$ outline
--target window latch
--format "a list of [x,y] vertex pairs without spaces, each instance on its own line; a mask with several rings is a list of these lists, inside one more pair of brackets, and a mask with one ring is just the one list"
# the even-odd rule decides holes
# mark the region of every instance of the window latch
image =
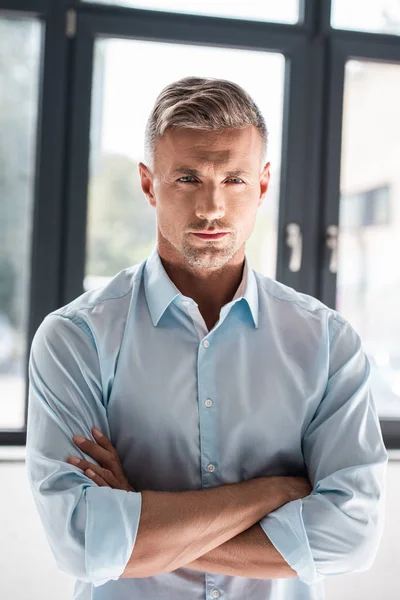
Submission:
[[76,33],[77,23],[77,13],[75,9],[68,9],[66,13],[66,37],[71,38],[75,37]]
[[326,245],[327,249],[331,251],[330,259],[329,264],[329,271],[334,274],[336,274],[338,269],[338,245],[339,227],[336,225],[328,225],[326,232]]
[[289,223],[286,227],[286,242],[287,246],[291,249],[291,253],[289,263],[289,270],[293,272],[297,272],[301,269],[302,253],[302,238],[301,229],[299,225],[295,223]]

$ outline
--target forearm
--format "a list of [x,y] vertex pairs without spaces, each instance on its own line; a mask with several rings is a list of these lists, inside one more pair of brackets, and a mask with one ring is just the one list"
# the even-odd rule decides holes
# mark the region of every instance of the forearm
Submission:
[[269,540],[258,523],[211,551],[185,566],[192,569],[226,575],[260,579],[285,578],[297,577],[296,573],[286,562]]
[[173,571],[195,560],[213,550],[243,532],[256,523],[263,517],[289,500],[287,486],[282,485],[285,478],[275,477],[262,477],[248,481],[195,491],[173,492],[158,492],[146,490],[142,492],[142,509],[136,541],[129,561],[121,577],[148,577],[159,573]]

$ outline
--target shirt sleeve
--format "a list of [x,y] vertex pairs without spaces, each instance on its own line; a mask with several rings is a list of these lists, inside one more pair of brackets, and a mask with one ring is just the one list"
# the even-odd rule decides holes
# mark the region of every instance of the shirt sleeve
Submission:
[[141,510],[142,497],[140,492],[131,492],[99,486],[87,477],[82,470],[66,462],[69,455],[80,457],[98,465],[97,461],[77,447],[72,438],[79,434],[94,441],[91,429],[97,427],[109,436],[109,427],[103,399],[99,359],[94,338],[86,322],[78,316],[68,317],[52,313],[44,319],[35,335],[31,347],[29,363],[29,395],[26,450],[27,473],[35,504],[51,549],[59,568],[78,579],[100,586],[110,580],[118,579],[128,562],[136,540]]
[[286,561],[297,573],[299,579],[310,586],[325,576],[365,570],[371,566],[378,548],[382,531],[384,513],[387,454],[382,438],[379,422],[369,385],[369,362],[361,347],[360,338],[347,321],[340,323],[330,348],[329,376],[325,393],[316,412],[303,437],[303,455],[313,490],[309,496],[285,504],[258,522],[270,540]]

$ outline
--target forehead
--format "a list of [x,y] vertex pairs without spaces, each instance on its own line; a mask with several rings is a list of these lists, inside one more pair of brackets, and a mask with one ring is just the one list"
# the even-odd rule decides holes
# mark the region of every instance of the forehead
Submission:
[[176,162],[180,162],[184,159],[197,164],[222,166],[238,160],[247,164],[258,163],[262,147],[262,139],[258,130],[253,125],[242,129],[226,129],[222,131],[209,131],[190,129],[169,129],[157,141],[154,158],[165,166],[173,166]]

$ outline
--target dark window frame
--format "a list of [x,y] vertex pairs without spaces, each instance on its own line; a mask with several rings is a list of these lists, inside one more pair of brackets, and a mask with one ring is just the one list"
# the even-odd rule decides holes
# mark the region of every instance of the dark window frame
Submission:
[[[45,23],[45,31],[37,148],[37,169],[31,269],[30,309],[28,348],[39,325],[47,314],[82,293],[84,272],[93,50],[96,36],[109,36],[259,49],[281,52],[289,61],[286,69],[280,200],[278,234],[277,279],[334,307],[336,279],[327,269],[329,259],[325,234],[328,224],[338,224],[342,106],[345,62],[349,56],[362,56],[400,62],[400,36],[337,30],[330,28],[330,0],[300,0],[302,21],[294,25],[181,14],[87,3],[69,0],[0,0],[0,15],[37,16]],[[302,269],[295,273],[288,270],[289,250],[286,244],[286,226],[291,222],[300,223],[303,239]],[[400,448],[400,420],[381,421],[387,448]],[[25,427],[20,431],[0,431],[0,445],[22,446],[26,443],[27,392],[26,388]],[[70,39],[66,34],[66,16],[68,9],[76,13],[77,33]],[[27,377],[29,351],[26,358]]]
[[[307,176],[307,155],[312,152],[312,139],[314,130],[318,134],[318,114],[308,110],[314,87],[304,85],[304,81],[311,81],[315,67],[307,47],[307,31],[303,25],[293,26],[220,18],[187,15],[86,4],[79,16],[74,58],[76,66],[72,104],[72,115],[70,143],[68,154],[71,158],[68,180],[69,197],[64,270],[65,278],[62,302],[67,303],[82,292],[84,269],[83,255],[86,231],[86,209],[90,120],[91,80],[94,41],[96,37],[119,37],[182,43],[190,43],[281,52],[290,59],[290,66],[286,71],[281,181],[281,198],[278,228],[279,232],[277,273],[279,279],[299,289],[309,289],[312,285],[311,279],[316,270],[302,270],[294,274],[288,270],[288,249],[285,243],[285,224],[298,221],[304,229],[313,221],[314,229],[317,222],[317,210],[316,195],[302,193],[304,210],[296,200],[300,191],[310,185]],[[312,262],[314,255],[312,235],[303,237],[303,257]],[[308,139],[307,125],[311,125],[311,134]]]
[[[330,76],[329,87],[329,102],[327,106],[326,134],[329,141],[326,148],[327,156],[325,165],[322,197],[324,201],[322,206],[321,221],[320,254],[322,258],[319,273],[319,299],[329,306],[335,307],[337,275],[330,272],[328,266],[330,258],[330,252],[326,245],[326,233],[329,225],[339,225],[340,179],[340,168],[342,133],[342,125],[345,64],[349,59],[365,59],[400,64],[400,36],[338,30],[330,42],[328,59]],[[380,422],[385,443],[388,449],[400,449],[400,419],[390,419],[380,417]]]
[[36,149],[36,169],[34,185],[34,193],[33,221],[30,266],[29,312],[27,338],[27,353],[25,363],[25,427],[21,430],[0,430],[0,446],[24,446],[26,442],[26,431],[28,392],[28,362],[30,345],[36,330],[45,316],[59,305],[61,280],[60,243],[62,232],[62,224],[64,152],[65,148],[64,135],[66,112],[67,88],[65,75],[67,71],[67,40],[65,36],[65,13],[67,6],[67,0],[58,0],[56,4],[50,0],[0,0],[0,17],[38,18],[44,26],[40,75]]

